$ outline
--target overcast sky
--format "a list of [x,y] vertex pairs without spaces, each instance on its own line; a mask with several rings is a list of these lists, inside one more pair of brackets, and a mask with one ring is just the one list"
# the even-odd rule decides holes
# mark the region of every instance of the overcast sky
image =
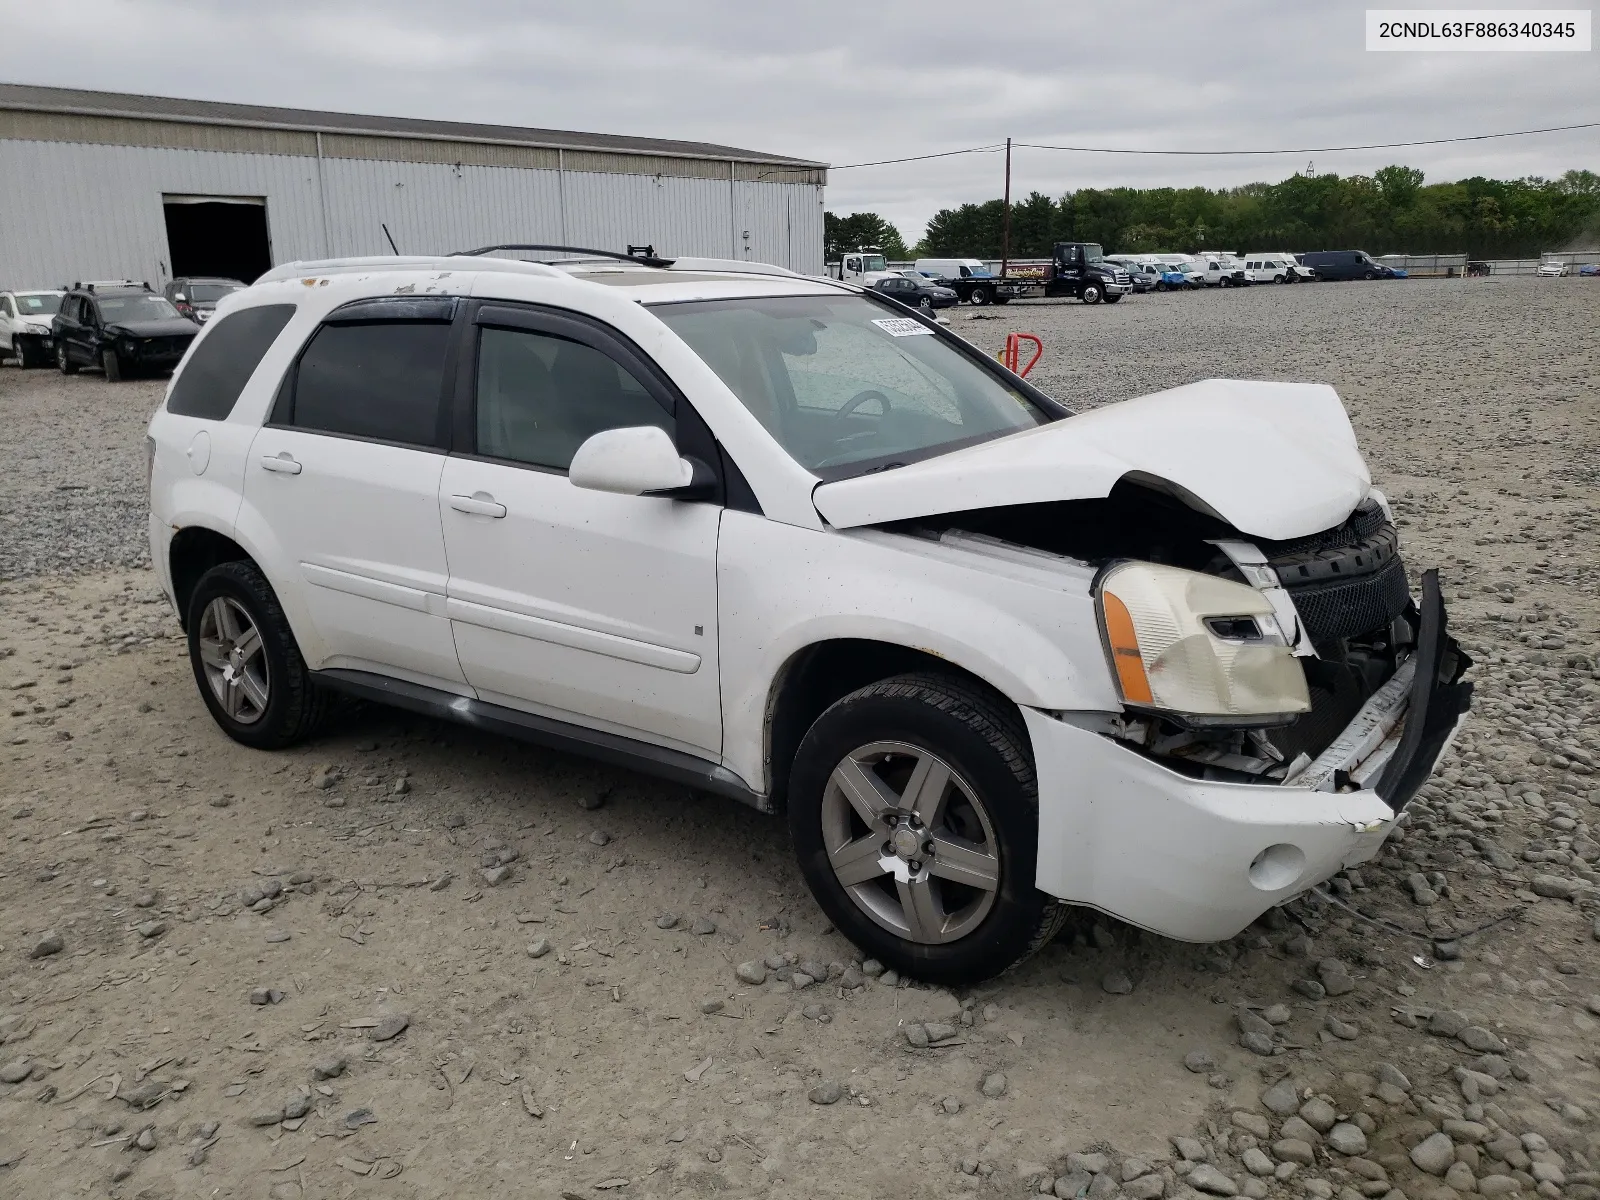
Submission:
[[[1600,120],[1600,53],[1384,54],[1364,50],[1364,4],[1335,0],[1225,0],[1089,3],[1084,0],[862,0],[778,4],[747,0],[626,0],[547,4],[490,0],[264,0],[258,3],[197,3],[180,0],[0,0],[0,80],[264,104],[710,141],[843,165],[1004,141],[1191,149],[1318,146],[1423,139]],[[1013,196],[1094,186],[1225,185],[1286,178],[1313,156],[1194,158],[1092,155],[1018,149],[1013,162]],[[895,221],[911,242],[938,208],[1001,194],[1001,155],[975,155],[830,173],[826,206],[836,212],[874,210]],[[1429,177],[1553,175],[1577,166],[1600,171],[1600,129],[1404,150],[1314,155],[1318,172],[1366,173],[1393,161],[1421,167]]]

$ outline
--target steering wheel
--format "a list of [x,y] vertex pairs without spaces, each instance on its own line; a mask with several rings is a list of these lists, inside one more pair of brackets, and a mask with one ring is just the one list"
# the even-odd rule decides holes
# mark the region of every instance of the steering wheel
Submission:
[[890,401],[884,393],[875,389],[867,389],[855,395],[833,414],[835,419],[842,419],[851,414],[864,403],[874,399],[880,402],[883,411],[881,415],[886,416],[890,413]]

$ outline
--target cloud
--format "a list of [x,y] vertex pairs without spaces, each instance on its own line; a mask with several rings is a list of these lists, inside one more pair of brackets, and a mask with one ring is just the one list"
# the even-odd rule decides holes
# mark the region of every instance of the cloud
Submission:
[[[226,5],[175,0],[75,0],[70,12],[32,0],[0,0],[0,79],[275,105],[703,140],[844,164],[1003,141],[1193,149],[1323,145],[1442,137],[1600,119],[1600,75],[1592,54],[1375,54],[1364,51],[1363,3],[1339,0],[1291,6],[1269,0],[1211,0],[1199,6],[1132,0],[1112,5],[1016,0],[979,4],[934,0],[821,0],[807,5],[621,0],[539,7],[509,0],[290,1]],[[1106,156],[1019,149],[1013,161],[1013,192],[1058,194],[1086,186],[1228,185],[1281,178],[1305,166],[1305,156],[1201,158]],[[1001,193],[1001,156],[984,154],[833,173],[826,200],[834,211],[878,210],[914,239],[936,209]],[[1355,174],[1397,161],[1424,168],[1430,179],[1541,174],[1597,165],[1593,130],[1534,138],[1316,156],[1318,170]]]

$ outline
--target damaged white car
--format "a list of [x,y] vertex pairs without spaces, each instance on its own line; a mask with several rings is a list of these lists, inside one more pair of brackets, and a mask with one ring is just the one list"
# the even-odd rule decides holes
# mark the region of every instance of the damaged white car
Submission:
[[187,632],[199,694],[230,737],[269,750],[308,736],[334,690],[587,754],[786,813],[801,868],[825,913],[870,956],[925,980],[966,981],[1002,972],[1050,940],[1071,905],[1090,906],[1175,939],[1217,940],[1376,850],[1466,714],[1471,689],[1431,571],[1412,596],[1385,499],[1373,488],[1339,397],[1327,386],[1210,380],[1076,415],[933,322],[855,287],[734,262],[588,254],[555,264],[466,256],[291,264],[221,301],[151,421],[151,555]]

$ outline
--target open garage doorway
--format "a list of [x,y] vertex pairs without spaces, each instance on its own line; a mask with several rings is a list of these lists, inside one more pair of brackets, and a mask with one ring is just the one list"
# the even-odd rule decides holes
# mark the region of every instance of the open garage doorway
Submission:
[[265,198],[259,197],[164,195],[163,200],[172,277],[204,276],[234,278],[249,284],[272,266]]

